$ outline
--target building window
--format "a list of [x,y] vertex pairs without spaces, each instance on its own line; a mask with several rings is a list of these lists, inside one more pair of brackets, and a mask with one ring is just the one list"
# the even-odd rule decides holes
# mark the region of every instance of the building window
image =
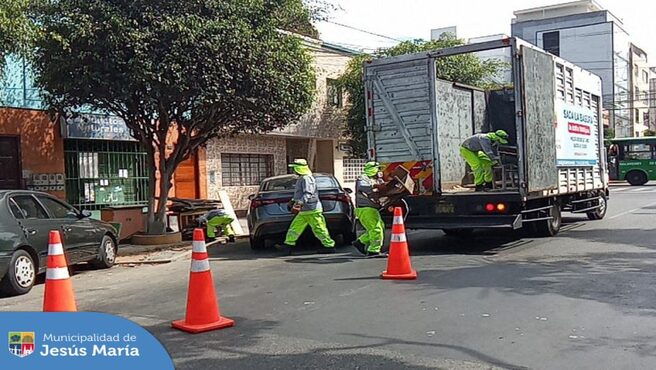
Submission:
[[566,101],[573,104],[575,102],[574,95],[573,69],[569,68],[565,68],[565,85],[566,97]]
[[249,154],[221,153],[222,173],[222,182],[223,186],[248,186],[259,185],[263,179],[273,176],[273,155]]
[[643,70],[642,73],[642,79],[645,84],[648,83],[649,83],[649,73],[645,70]]
[[634,109],[635,123],[639,123],[640,121],[640,113],[639,109]]
[[639,76],[639,68],[637,64],[634,64],[634,77],[638,78]]
[[66,190],[67,202],[79,209],[98,210],[109,206],[126,205],[146,205],[148,201],[148,186],[150,170],[147,159],[147,153],[139,143],[134,142],[95,140],[80,140],[66,139],[64,145],[65,154]]
[[638,87],[636,86],[634,89],[634,93],[635,97],[634,98],[635,100],[639,100],[640,96],[640,91]]
[[339,108],[343,107],[343,92],[341,88],[338,84],[336,80],[332,79],[327,79],[327,96],[329,105]]
[[356,181],[361,174],[365,163],[366,163],[366,159],[353,158],[343,159],[343,178],[344,182],[352,182]]
[[548,32],[543,34],[543,49],[548,52],[554,55],[559,56],[560,52],[559,47],[559,31],[552,32]]

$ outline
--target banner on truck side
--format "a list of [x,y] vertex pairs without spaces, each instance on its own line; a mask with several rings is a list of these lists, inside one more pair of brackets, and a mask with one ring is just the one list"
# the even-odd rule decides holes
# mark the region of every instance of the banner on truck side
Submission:
[[556,103],[557,116],[556,139],[556,157],[558,166],[592,166],[597,164],[598,160],[597,145],[598,147],[598,124],[596,119],[592,110],[557,100]]

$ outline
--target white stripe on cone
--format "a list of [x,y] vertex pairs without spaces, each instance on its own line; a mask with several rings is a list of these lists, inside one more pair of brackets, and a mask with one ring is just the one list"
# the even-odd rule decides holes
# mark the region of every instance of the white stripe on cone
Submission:
[[210,269],[209,261],[208,259],[200,260],[196,260],[192,259],[191,268],[191,272],[200,272],[209,271]]
[[201,253],[206,252],[206,246],[204,241],[193,241],[192,244],[192,252],[197,252]]
[[391,237],[391,242],[407,242],[406,235],[402,233],[400,234],[392,234]]
[[50,256],[57,255],[62,255],[64,254],[63,249],[63,247],[61,243],[58,243],[54,244],[49,244],[48,247],[48,255],[52,255]]
[[52,268],[48,267],[46,273],[46,279],[49,280],[61,280],[68,279],[69,277],[68,267],[60,267]]
[[403,217],[401,216],[394,216],[393,221],[394,224],[403,224]]

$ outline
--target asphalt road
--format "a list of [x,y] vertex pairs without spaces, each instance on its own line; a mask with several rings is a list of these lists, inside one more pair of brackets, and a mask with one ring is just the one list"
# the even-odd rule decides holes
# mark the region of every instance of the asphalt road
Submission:
[[[656,184],[641,187],[613,186],[606,219],[589,222],[585,216],[566,217],[566,224],[558,237],[543,239],[526,238],[520,233],[477,234],[471,240],[448,238],[438,231],[411,231],[408,235],[414,266],[420,277],[414,282],[383,281],[378,278],[387,261],[357,258],[352,247],[341,247],[336,256],[317,256],[309,249],[291,257],[279,257],[270,252],[252,253],[246,243],[211,248],[212,267],[223,315],[236,319],[236,327],[192,336],[169,328],[170,321],[183,317],[189,264],[188,253],[168,265],[119,267],[106,271],[82,271],[73,277],[80,310],[111,312],[133,320],[146,327],[164,343],[179,369],[474,369],[502,368],[571,369],[656,369]],[[43,284],[25,296],[0,299],[0,310],[40,310]]]

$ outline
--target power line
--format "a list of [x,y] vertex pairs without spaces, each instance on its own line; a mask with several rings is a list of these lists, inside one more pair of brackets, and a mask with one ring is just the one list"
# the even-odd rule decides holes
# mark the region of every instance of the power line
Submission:
[[336,25],[354,30],[368,34],[383,38],[398,42],[403,42],[404,40],[397,39],[392,37],[380,34],[362,29],[352,26],[328,20],[324,20],[324,22],[330,23]]

